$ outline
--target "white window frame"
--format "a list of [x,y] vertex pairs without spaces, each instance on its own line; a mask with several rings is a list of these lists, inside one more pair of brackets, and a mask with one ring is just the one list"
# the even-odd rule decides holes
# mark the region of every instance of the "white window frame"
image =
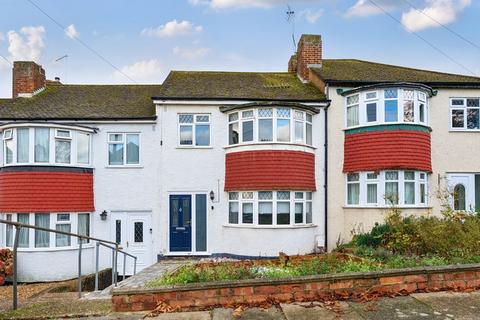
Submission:
[[[469,129],[467,126],[468,124],[468,114],[467,109],[474,109],[478,111],[480,115],[480,101],[479,102],[479,107],[467,107],[467,100],[472,99],[476,100],[480,100],[480,98],[478,97],[451,97],[449,100],[449,125],[450,131],[454,131],[475,132],[480,132],[480,128]],[[453,127],[453,112],[456,110],[462,110],[464,118],[462,127]],[[463,100],[463,105],[459,106],[453,104],[453,100]]]
[[[429,185],[428,181],[429,177],[427,172],[411,170],[383,170],[385,171],[376,172],[378,178],[374,179],[368,179],[366,175],[373,173],[372,171],[356,172],[351,173],[358,173],[360,186],[359,204],[348,204],[348,198],[347,185],[350,183],[358,183],[356,182],[349,182],[347,178],[347,174],[344,175],[345,187],[345,200],[344,198],[345,207],[366,207],[370,208],[374,207],[381,208],[389,208],[393,206],[401,208],[423,208],[428,207],[428,203]],[[415,180],[410,182],[415,182],[415,203],[410,205],[405,204],[405,187],[404,189],[405,182],[404,175],[405,171],[413,171],[415,174]],[[398,182],[398,204],[393,205],[385,199],[385,182]],[[367,184],[377,184],[377,203],[368,203],[367,194]],[[398,172],[398,180],[385,180],[385,173],[388,171],[393,171]],[[420,203],[421,196],[420,185],[425,184],[425,191],[424,195],[425,203]],[[425,175],[422,180],[421,175]]]
[[[281,190],[277,191],[273,190],[261,190],[259,191],[233,191],[229,192],[228,199],[229,199],[228,204],[234,202],[238,203],[238,222],[237,224],[229,222],[229,209],[226,219],[226,225],[229,226],[250,227],[255,228],[285,228],[300,227],[313,226],[314,215],[313,198],[313,191],[299,191]],[[272,224],[259,224],[259,202],[272,202]],[[289,202],[290,214],[290,224],[277,224],[277,206],[279,202]],[[242,221],[243,203],[253,203],[253,223],[243,223]],[[295,223],[295,203],[302,203],[303,211],[302,223]],[[306,213],[307,203],[312,203],[312,223],[306,223]],[[272,200],[259,200],[259,192],[272,192]],[[283,200],[277,199],[277,192],[290,192],[290,200]],[[253,199],[245,199],[241,194],[246,192],[253,192]],[[295,199],[295,191],[303,194],[303,199]],[[230,198],[230,193],[238,193],[238,199],[232,200]]]
[[[71,236],[70,241],[70,246],[56,246],[56,232],[49,232],[49,247],[35,247],[35,228],[28,228],[29,247],[19,247],[18,250],[31,252],[46,251],[76,250],[78,247],[78,238]],[[93,216],[93,212],[50,212],[49,217],[50,229],[56,230],[56,224],[70,224],[71,233],[77,233],[78,227],[78,216],[81,214],[88,214],[90,222],[89,225],[89,234],[92,235],[93,227],[92,220]],[[35,213],[23,212],[18,213],[10,213],[2,215],[5,219],[9,215],[14,223],[18,221],[18,214],[29,214],[30,226],[35,224]],[[6,227],[0,226],[1,230],[0,246],[7,244],[6,233],[7,224]],[[58,221],[58,214],[70,214],[70,221]],[[90,241],[89,243],[83,243],[83,247],[93,247],[93,245]],[[12,228],[12,246],[13,244],[13,240],[15,236],[15,228]]]
[[[353,93],[349,95],[345,96],[344,126],[346,130],[362,127],[383,124],[391,125],[394,124],[417,124],[425,126],[429,126],[429,99],[427,93],[421,89],[402,87],[389,87],[381,89],[367,90]],[[354,126],[348,126],[348,114],[347,109],[352,106],[357,105],[354,103],[348,105],[348,98],[359,94],[359,124]],[[404,101],[412,101],[412,99],[405,99],[404,90],[413,90],[413,102],[414,122],[406,122],[404,118]],[[397,101],[397,121],[393,122],[385,122],[385,101],[391,101],[393,100]],[[371,103],[376,103],[376,121],[368,122],[367,111],[367,104]],[[392,89],[397,90],[397,98],[385,98],[385,90],[390,90]],[[424,104],[424,122],[420,121],[420,104]],[[371,94],[375,93],[376,97],[367,98],[367,95]]]
[[[212,142],[212,115],[209,113],[177,113],[177,148],[192,148],[207,149],[212,148],[213,143]],[[196,130],[197,125],[209,125],[209,145],[203,146],[196,146]],[[190,145],[180,143],[180,126],[192,126],[192,144]],[[193,115],[193,123],[180,123],[180,115]],[[208,116],[208,122],[201,122],[197,121],[197,116]]]
[[[141,140],[141,136],[140,132],[136,131],[130,132],[107,132],[107,167],[142,167],[141,144],[142,146]],[[132,164],[127,164],[127,135],[138,135],[139,158],[138,163]],[[109,152],[109,148],[110,144],[123,144],[123,164],[110,164]],[[116,141],[110,140],[110,135],[122,135],[122,141]]]
[[[54,142],[54,147],[53,151],[54,155],[54,160],[56,164],[61,165],[68,165],[72,163],[72,162],[77,159],[73,159],[73,143],[72,134],[71,130],[61,129],[55,129]],[[57,141],[66,141],[70,142],[70,154],[69,158],[71,160],[67,163],[57,162],[56,155],[56,145]],[[62,136],[58,135],[59,130],[60,131],[68,132],[69,136]]]

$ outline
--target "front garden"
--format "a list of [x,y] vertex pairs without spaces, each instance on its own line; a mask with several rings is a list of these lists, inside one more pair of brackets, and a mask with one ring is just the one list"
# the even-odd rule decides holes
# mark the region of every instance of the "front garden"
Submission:
[[207,262],[184,266],[172,274],[151,281],[146,285],[151,288],[168,285],[251,279],[272,279],[351,272],[362,272],[430,266],[437,266],[480,263],[480,215],[475,213],[457,213],[450,210],[444,211],[441,217],[428,216],[424,217],[402,217],[400,209],[392,208],[386,217],[385,223],[376,225],[369,233],[355,233],[351,242],[344,244],[339,244],[335,252],[326,254],[289,257],[282,254],[279,259],[218,262]]

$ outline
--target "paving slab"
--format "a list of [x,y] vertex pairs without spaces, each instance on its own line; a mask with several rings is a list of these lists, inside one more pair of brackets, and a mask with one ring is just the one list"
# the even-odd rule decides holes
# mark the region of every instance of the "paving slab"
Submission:
[[240,317],[236,317],[233,315],[234,311],[233,309],[222,308],[213,310],[212,315],[212,320],[232,320],[230,319],[240,320],[286,320],[282,312],[278,307],[272,307],[267,309],[257,308],[249,308],[243,311]]
[[351,320],[362,319],[362,317],[355,312],[346,302],[338,302],[332,306],[327,306],[320,302],[313,302],[311,303],[303,303],[281,304],[282,310],[287,320],[310,320],[314,319],[331,320]]
[[445,292],[438,292],[436,293],[428,293],[412,294],[413,298],[419,301],[430,306],[436,314],[439,314],[446,318],[463,320],[464,319],[480,319],[480,292],[467,293]]
[[364,303],[348,302],[351,308],[355,310],[357,314],[366,319],[376,320],[393,319],[406,319],[413,320],[422,319],[426,320],[435,319],[440,319],[444,320],[447,316],[436,313],[434,309],[428,305],[410,296],[404,296],[406,297],[384,298],[374,301]]
[[200,311],[196,312],[189,312],[173,313],[169,313],[161,314],[155,317],[151,318],[149,317],[148,319],[170,320],[209,320],[211,319],[211,315],[210,311]]

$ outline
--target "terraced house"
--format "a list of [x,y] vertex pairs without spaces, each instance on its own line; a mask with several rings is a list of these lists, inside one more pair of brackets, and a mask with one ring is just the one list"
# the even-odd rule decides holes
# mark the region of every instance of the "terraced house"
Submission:
[[[316,35],[302,35],[297,50],[288,63],[288,73],[172,71],[162,85],[69,85],[46,80],[44,70],[33,62],[15,62],[13,72],[13,98],[0,100],[0,117],[3,142],[0,175],[0,213],[6,219],[113,240],[139,259],[138,270],[164,257],[193,255],[274,256],[280,253],[295,254],[333,249],[338,239],[348,240],[352,230],[366,230],[383,219],[383,213],[391,206],[401,207],[406,214],[439,213],[443,201],[451,202],[456,210],[473,210],[480,207],[480,167],[476,160],[480,154],[480,78],[407,68],[357,60],[323,59],[321,37]],[[78,243],[74,238],[31,230],[20,233],[19,274],[24,281],[67,279],[75,275]],[[93,272],[94,246],[86,242],[87,257],[84,261],[84,273]],[[14,230],[3,225],[0,245],[11,246]],[[111,265],[110,255],[102,255],[101,266]],[[132,264],[127,264],[127,273],[132,273]],[[456,191],[450,195],[442,191]]]

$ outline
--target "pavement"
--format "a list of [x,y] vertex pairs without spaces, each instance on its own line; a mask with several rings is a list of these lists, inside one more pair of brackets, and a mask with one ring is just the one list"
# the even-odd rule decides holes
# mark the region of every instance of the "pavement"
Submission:
[[[439,292],[437,293],[421,293],[408,296],[391,298],[384,298],[374,301],[364,303],[354,302],[339,302],[324,304],[319,302],[283,304],[266,309],[250,308],[245,310],[217,309],[209,311],[172,313],[159,315],[148,319],[171,320],[228,320],[233,319],[256,320],[271,320],[275,319],[286,320],[312,320],[316,319],[327,320],[346,320],[369,319],[376,320],[405,319],[415,319],[468,320],[480,319],[480,292],[467,293]],[[103,320],[124,319],[141,319],[145,317],[145,313],[117,313],[95,318]]]

